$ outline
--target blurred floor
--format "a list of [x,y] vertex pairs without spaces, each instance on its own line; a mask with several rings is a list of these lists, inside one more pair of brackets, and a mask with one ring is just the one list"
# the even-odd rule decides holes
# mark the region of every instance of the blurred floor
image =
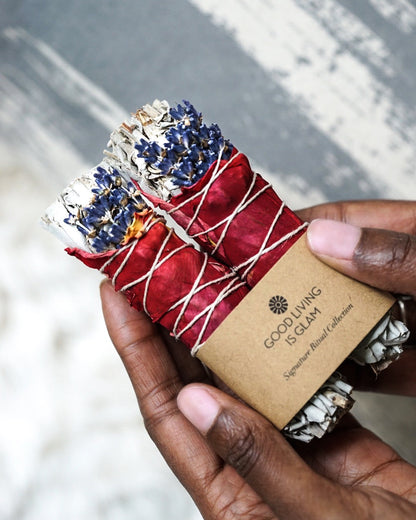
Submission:
[[107,335],[101,315],[98,293],[99,275],[87,271],[67,256],[62,249],[38,224],[40,211],[56,196],[48,184],[40,182],[38,174],[18,151],[0,148],[0,227],[3,244],[0,266],[3,275],[0,282],[1,307],[0,312],[0,465],[0,517],[5,520],[53,519],[149,519],[170,518],[179,520],[197,518],[193,505],[167,467],[145,432],[128,379]]

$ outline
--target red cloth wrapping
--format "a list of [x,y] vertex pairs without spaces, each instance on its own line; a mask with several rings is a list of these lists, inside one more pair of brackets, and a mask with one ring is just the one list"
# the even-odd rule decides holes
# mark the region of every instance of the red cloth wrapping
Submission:
[[[173,331],[175,323],[182,309],[181,305],[172,310],[171,307],[179,300],[187,297],[200,273],[206,258],[208,262],[198,285],[199,288],[208,282],[218,281],[202,289],[192,296],[178,324],[177,332],[181,331],[201,312],[216,300],[221,291],[229,286],[240,287],[220,301],[212,314],[199,343],[204,342],[248,292],[247,287],[226,267],[205,254],[199,252],[188,244],[169,258],[153,272],[148,287],[146,310],[152,320],[161,324],[170,331]],[[133,252],[115,280],[115,289],[120,290],[126,285],[146,275],[152,267],[164,242],[169,234],[169,230],[163,223],[158,222],[138,240],[132,242]],[[121,249],[98,254],[93,254],[74,248],[67,248],[66,252],[76,257],[89,267],[100,269],[112,280],[129,252],[130,248]],[[139,310],[143,310],[143,300],[146,288],[146,279],[124,291],[131,305]],[[205,324],[206,314],[197,320],[180,338],[190,349],[195,345]],[[159,260],[167,258],[171,253],[185,244],[174,232],[169,238]],[[227,280],[219,280],[226,275],[231,275]]]
[[[157,197],[145,194],[157,207],[169,212],[176,222],[182,226],[205,250],[213,252],[226,225],[225,223],[210,231],[206,232],[225,218],[231,215],[248,193],[250,198],[267,186],[267,182],[258,174],[251,190],[254,173],[246,156],[233,149],[233,160],[209,188],[202,204],[198,211],[198,206],[203,196],[202,193],[193,197],[206,187],[215,173],[217,163],[212,164],[204,177],[191,187],[182,189],[182,193],[165,202]],[[213,254],[220,261],[231,267],[236,268],[255,255],[262,246],[277,213],[282,205],[282,201],[270,186],[234,217],[221,244]],[[253,287],[300,237],[305,230],[301,229],[293,236],[262,256],[250,270],[245,273],[248,264],[237,271]],[[289,208],[285,206],[267,241],[266,247],[299,228],[303,223]],[[221,160],[220,169],[229,161]],[[196,212],[198,216],[190,226]]]

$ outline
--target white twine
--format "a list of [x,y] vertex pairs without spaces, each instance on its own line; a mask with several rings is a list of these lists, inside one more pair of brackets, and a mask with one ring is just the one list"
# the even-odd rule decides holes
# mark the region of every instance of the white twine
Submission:
[[[124,268],[132,253],[137,242],[137,240],[133,242],[126,245],[121,248],[113,255],[112,255],[108,261],[104,263],[104,264],[99,271],[103,273],[105,269],[116,257],[130,247],[130,250],[122,262],[115,274],[112,280],[113,287],[117,278]],[[147,233],[155,224],[163,220],[164,219],[158,218],[154,218],[153,212],[151,212],[148,218],[143,225],[143,233]]]
[[223,219],[226,224],[223,230],[213,251],[213,254],[215,254],[222,243],[228,230],[232,223],[235,217],[241,212],[250,204],[261,194],[272,186],[269,184],[265,185],[262,189],[249,199],[248,198],[251,192],[254,187],[257,176],[257,172],[253,176],[252,184],[244,197],[238,206],[234,210],[227,218]]
[[177,338],[178,334],[177,329],[182,319],[191,300],[196,293],[196,290],[200,282],[202,277],[205,272],[206,267],[208,263],[208,254],[204,252],[204,261],[201,269],[190,291],[187,296],[186,296],[172,330],[173,335]]
[[[232,272],[199,286],[208,264],[208,255],[204,252],[204,261],[191,289],[188,294],[180,299],[171,306],[167,312],[171,312],[179,306],[182,306],[173,327],[172,334],[177,340],[199,320],[205,316],[205,320],[196,341],[190,352],[194,357],[203,345],[202,339],[217,306],[226,298],[245,284]],[[238,272],[245,267],[247,267],[240,277],[243,281],[254,267],[260,258],[294,236],[301,230],[306,227],[307,223],[302,224],[269,246],[266,245],[285,207],[286,203],[282,202],[257,253],[237,266],[231,267]],[[216,252],[222,243],[235,217],[268,189],[272,188],[272,184],[267,184],[256,193],[250,197],[255,185],[258,174],[254,172],[252,181],[244,196],[232,213],[210,228],[189,236],[193,238],[210,232],[225,224],[217,243],[212,253]],[[207,287],[215,283],[220,283],[230,278],[230,282],[221,290],[216,299],[192,319],[182,330],[178,331],[180,323],[193,297]],[[166,256],[160,260],[174,230],[170,230],[160,248],[149,271],[143,276],[125,285],[119,290],[123,292],[146,280],[142,305],[148,315],[147,300],[150,283],[155,271],[168,260],[185,248],[192,247],[191,244],[184,244],[172,251]],[[202,195],[194,214],[186,228],[187,233],[196,220],[208,194],[210,188],[215,181],[242,152],[238,152],[220,169],[220,162],[224,149],[221,149],[213,172],[210,180],[201,190],[190,197],[177,206],[169,210],[168,214],[174,213],[196,198]],[[129,260],[139,240],[139,238],[117,251],[101,268],[101,273],[120,254],[127,249],[130,248],[112,279],[113,286]],[[146,232],[161,219],[149,219],[144,226]]]
[[203,327],[201,330],[199,335],[195,344],[191,350],[191,355],[195,357],[197,353],[204,344],[201,341],[212,315],[215,310],[216,306],[224,299],[231,294],[240,288],[240,287],[245,286],[245,282],[236,283],[238,279],[235,278],[221,291],[215,301],[211,305],[206,308],[209,309],[208,314]]
[[[189,234],[190,229],[198,217],[199,213],[208,194],[210,188],[213,184],[224,172],[241,152],[237,152],[221,169],[219,167],[224,148],[222,148],[219,153],[215,168],[209,181],[201,190],[177,206],[168,211],[169,214],[175,213],[188,203],[202,195],[200,202],[195,210],[192,218],[185,229],[191,238],[195,238],[202,235],[207,235],[222,225],[225,224],[220,236],[211,254],[215,254],[221,245],[235,217],[244,210],[262,194],[269,189],[272,189],[272,185],[268,183],[256,193],[250,197],[255,185],[258,174],[254,172],[251,184],[242,199],[235,208],[232,213],[211,227],[195,234]],[[240,278],[245,280],[250,271],[254,268],[260,258],[297,234],[307,226],[307,222],[302,224],[266,248],[266,246],[281,215],[286,205],[282,202],[257,253],[252,256],[239,265],[229,266],[237,272],[247,266]]]
[[242,279],[245,279],[250,271],[254,266],[260,258],[260,257],[276,248],[284,242],[291,239],[293,237],[303,229],[308,226],[307,221],[295,229],[288,233],[272,244],[267,247],[263,247],[267,241],[265,239],[264,243],[257,253],[250,258],[245,261],[235,268],[238,270],[242,268],[246,265],[252,262],[243,274],[241,275]]
[[199,212],[211,186],[215,181],[225,170],[241,153],[240,151],[232,157],[221,169],[219,168],[222,155],[224,148],[222,148],[219,153],[219,154],[215,168],[212,174],[211,178],[205,186],[201,190],[185,200],[184,201],[168,211],[168,214],[174,213],[193,200],[198,197],[202,194],[201,201],[200,201],[196,210],[194,216],[191,220],[186,229],[187,232],[194,222],[197,217]]
[[[161,246],[150,269],[147,274],[145,287],[142,304],[145,312],[149,314],[147,307],[147,299],[150,282],[153,276],[153,274],[160,265],[159,260],[167,245],[173,233],[173,229],[170,229]],[[127,287],[131,287],[131,284],[127,284],[129,285],[123,287],[122,290],[126,290]]]
[[[213,313],[219,304],[232,293],[245,285],[232,271],[218,278],[199,285],[204,274],[209,261],[209,255],[205,253],[203,262],[200,270],[189,293],[173,304],[166,312],[168,313],[181,305],[181,308],[173,328],[172,333],[176,340],[179,340],[183,334],[187,331],[199,320],[205,317],[205,319],[197,339],[190,352],[197,352],[201,345],[201,341],[208,326]],[[150,269],[142,276],[132,281],[120,288],[120,292],[124,292],[141,282],[146,281],[142,305],[144,310],[148,314],[147,302],[149,286],[155,271],[168,260],[185,248],[192,247],[192,244],[184,244],[172,251],[161,260],[163,254],[174,231],[170,230],[162,243]],[[220,283],[231,278],[230,282],[221,290],[214,301],[208,305],[187,324],[182,330],[178,331],[179,325],[193,297],[197,295],[199,292],[213,284]],[[136,239],[129,244],[120,249],[109,258],[99,271],[103,272],[119,254],[129,249],[125,257],[116,272],[111,279],[114,286],[118,277],[125,267],[138,243],[140,239]]]
[[[198,293],[211,285],[224,281],[230,278],[235,278],[236,274],[232,271],[230,271],[230,272],[223,276],[219,278],[212,280],[209,281],[195,289],[194,295],[198,294]],[[184,302],[187,298],[187,296],[185,296],[179,300],[172,306],[170,310],[173,310]]]
[[116,280],[124,268],[129,259],[133,252],[138,242],[137,240],[136,240],[126,255],[115,274],[112,280],[113,287],[114,285],[115,287]]

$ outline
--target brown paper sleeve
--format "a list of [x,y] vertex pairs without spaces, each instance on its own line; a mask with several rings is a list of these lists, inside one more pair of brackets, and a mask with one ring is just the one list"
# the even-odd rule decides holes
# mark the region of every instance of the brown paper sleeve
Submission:
[[395,301],[391,296],[344,276],[321,262],[309,252],[304,235],[295,244],[263,278],[226,319],[199,350],[197,356],[239,396],[266,417],[279,428],[283,428],[389,310]]

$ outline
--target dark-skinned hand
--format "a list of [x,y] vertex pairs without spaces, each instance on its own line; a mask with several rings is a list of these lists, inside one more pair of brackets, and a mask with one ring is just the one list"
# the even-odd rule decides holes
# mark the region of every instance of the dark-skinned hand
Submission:
[[[193,498],[205,519],[236,519],[325,520],[416,519],[416,468],[405,461],[388,445],[348,415],[331,434],[308,445],[291,445],[267,420],[247,406],[213,386],[204,369],[183,346],[176,344],[144,315],[131,308],[122,294],[115,293],[109,281],[101,285],[103,311],[109,333],[131,379],[147,430],[172,469]],[[297,212],[301,218],[313,222],[307,231],[310,249],[323,261],[347,275],[384,290],[416,297],[416,202],[363,201],[326,204]],[[416,396],[416,350],[408,349],[401,358],[376,379],[367,368],[356,368],[350,375],[356,388]],[[409,327],[415,332],[416,314],[413,302],[409,302],[406,311]]]

